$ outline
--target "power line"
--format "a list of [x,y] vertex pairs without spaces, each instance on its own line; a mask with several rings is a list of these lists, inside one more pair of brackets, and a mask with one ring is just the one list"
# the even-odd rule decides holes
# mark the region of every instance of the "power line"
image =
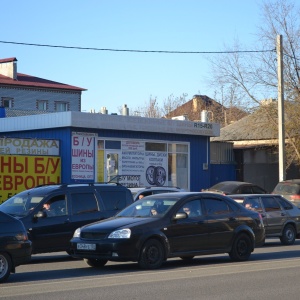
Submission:
[[41,47],[62,48],[66,49],[87,50],[101,51],[122,52],[128,52],[149,53],[157,53],[178,54],[220,54],[241,53],[253,53],[272,52],[276,52],[276,49],[268,50],[252,50],[230,51],[177,51],[155,50],[140,50],[118,49],[105,48],[83,47],[68,46],[56,45],[39,44],[31,43],[14,42],[6,41],[0,41],[0,43],[1,43],[30,46]]

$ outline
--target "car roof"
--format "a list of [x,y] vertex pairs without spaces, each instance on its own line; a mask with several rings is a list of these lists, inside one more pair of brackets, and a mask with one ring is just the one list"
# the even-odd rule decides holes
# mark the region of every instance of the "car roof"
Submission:
[[70,188],[70,189],[75,188],[95,187],[95,188],[99,187],[104,188],[104,189],[114,187],[112,188],[124,189],[128,190],[127,189],[126,187],[120,184],[114,183],[76,183],[72,184],[58,184],[42,185],[26,190],[23,191],[15,195],[21,194],[42,195],[46,195],[49,193],[53,191],[57,191],[62,190],[60,191],[65,191],[65,189]]
[[223,181],[221,182],[217,183],[213,186],[220,184],[224,184],[239,185],[256,185],[248,182],[238,181]]
[[163,190],[161,189],[168,190],[166,189],[173,190],[180,190],[180,188],[178,187],[162,186],[151,186],[147,187],[143,187],[133,188],[129,188],[132,192],[136,192],[150,190]]
[[278,183],[278,184],[283,183],[293,183],[300,184],[300,179],[288,179],[290,180],[285,180]]
[[244,197],[242,198],[249,197],[254,197],[252,196],[261,197],[274,196],[278,196],[282,198],[283,198],[282,195],[278,194],[274,194],[270,193],[268,194],[235,194],[227,195],[228,197],[233,198],[239,198]]

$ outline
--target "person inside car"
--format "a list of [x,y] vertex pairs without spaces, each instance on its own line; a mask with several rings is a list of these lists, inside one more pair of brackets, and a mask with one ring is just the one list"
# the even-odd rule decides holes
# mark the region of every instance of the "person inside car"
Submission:
[[48,202],[44,204],[43,207],[43,211],[47,217],[50,217],[55,216],[55,211],[51,209],[51,204]]
[[152,216],[157,215],[158,214],[156,208],[152,207],[150,212]]
[[196,217],[197,215],[197,213],[193,211],[191,205],[187,204],[186,203],[183,207],[183,211],[188,215],[188,217],[192,218],[190,217]]

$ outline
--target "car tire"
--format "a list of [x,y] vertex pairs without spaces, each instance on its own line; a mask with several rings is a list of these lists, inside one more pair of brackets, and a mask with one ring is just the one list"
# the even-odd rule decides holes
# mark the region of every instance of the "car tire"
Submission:
[[88,258],[90,259],[84,259],[84,260],[88,265],[92,267],[99,268],[103,267],[108,261],[109,260],[99,259],[94,259]]
[[296,236],[296,232],[294,226],[289,224],[285,226],[282,232],[282,236],[280,238],[281,243],[284,245],[291,245],[295,243]]
[[8,278],[10,274],[12,267],[12,262],[10,256],[6,253],[4,253],[0,252],[0,282],[5,282]]
[[252,242],[250,237],[245,233],[240,233],[235,239],[230,252],[229,253],[230,258],[234,261],[244,261],[248,260],[251,254],[253,247],[253,242]]
[[140,257],[138,261],[139,266],[143,269],[155,269],[159,268],[162,264],[164,260],[164,252],[163,245],[159,241],[154,239],[150,239],[144,243],[143,248],[142,246]]

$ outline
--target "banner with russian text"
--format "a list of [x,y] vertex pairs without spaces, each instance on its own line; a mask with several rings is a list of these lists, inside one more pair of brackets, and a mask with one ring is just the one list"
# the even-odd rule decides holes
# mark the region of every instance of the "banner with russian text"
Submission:
[[61,158],[54,156],[32,156],[10,155],[0,155],[0,203],[1,203],[17,193],[34,187],[40,185],[46,184],[61,183]]
[[71,178],[75,180],[94,180],[95,168],[95,140],[96,134],[92,133],[72,132],[72,153]]

